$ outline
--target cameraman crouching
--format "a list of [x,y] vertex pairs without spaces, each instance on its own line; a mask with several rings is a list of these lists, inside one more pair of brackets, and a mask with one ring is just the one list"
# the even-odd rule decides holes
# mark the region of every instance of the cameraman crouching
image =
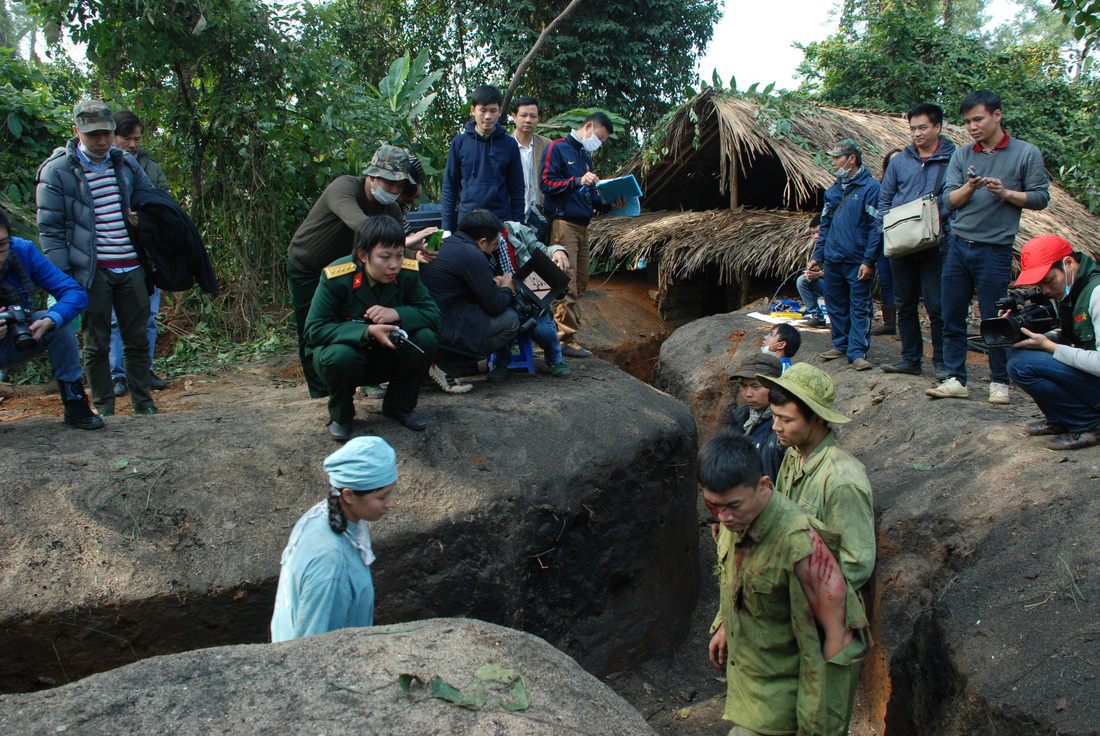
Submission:
[[[87,305],[87,294],[74,280],[48,261],[29,240],[10,237],[10,221],[5,211],[0,210],[0,316],[0,370],[7,370],[24,364],[48,349],[51,367],[63,401],[65,423],[80,429],[97,429],[103,426],[103,420],[91,411],[83,385],[78,343],[71,322]],[[30,298],[36,288],[43,288],[57,300],[49,311],[32,311]]]
[[1100,319],[1100,268],[1086,254],[1074,251],[1066,240],[1054,235],[1041,235],[1024,244],[1021,259],[1022,271],[1015,286],[1037,285],[1043,295],[1055,302],[1062,327],[1044,335],[1021,329],[1026,339],[1015,344],[1009,354],[1008,369],[1010,378],[1032,397],[1044,415],[1044,419],[1027,425],[1026,433],[1033,436],[1058,435],[1047,444],[1053,450],[1079,449],[1100,444],[1100,354],[1097,350],[1095,326]]

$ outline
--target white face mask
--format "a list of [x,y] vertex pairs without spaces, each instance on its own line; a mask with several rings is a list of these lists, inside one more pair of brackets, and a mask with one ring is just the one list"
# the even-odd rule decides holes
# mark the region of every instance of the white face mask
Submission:
[[587,152],[592,153],[599,149],[603,142],[594,134],[593,134],[587,138],[583,139],[582,143],[583,147]]
[[769,347],[770,346],[764,345],[763,344],[760,348],[760,352],[764,354],[772,354],[772,352]]
[[385,205],[391,204],[397,201],[399,194],[393,193],[386,190],[379,186],[371,188],[371,194],[375,201],[380,204]]

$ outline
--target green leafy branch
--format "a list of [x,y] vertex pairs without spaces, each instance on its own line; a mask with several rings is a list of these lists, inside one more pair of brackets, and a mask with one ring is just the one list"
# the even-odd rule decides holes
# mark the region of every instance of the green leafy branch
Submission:
[[512,686],[507,695],[499,698],[500,705],[507,710],[513,712],[526,710],[530,705],[530,697],[525,677],[513,669],[501,667],[497,665],[485,664],[475,672],[475,679],[463,689],[459,690],[438,676],[433,676],[428,684],[416,674],[404,673],[399,676],[398,685],[403,692],[410,695],[415,687],[430,687],[432,696],[460,707],[475,711],[479,710],[486,704],[488,697],[487,683]]

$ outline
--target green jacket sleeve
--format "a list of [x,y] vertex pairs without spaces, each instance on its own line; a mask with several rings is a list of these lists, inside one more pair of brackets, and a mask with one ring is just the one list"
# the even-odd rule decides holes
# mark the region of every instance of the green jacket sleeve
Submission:
[[411,333],[417,330],[426,328],[438,333],[441,323],[441,313],[438,306],[431,297],[427,289],[416,274],[410,273],[401,277],[403,305],[395,308],[401,318],[401,327]]
[[322,277],[314,296],[306,321],[304,334],[308,345],[314,347],[336,344],[345,344],[357,346],[365,345],[365,336],[366,324],[346,321],[344,303],[349,291],[344,279],[333,280]]
[[827,527],[841,535],[839,562],[844,576],[856,590],[860,589],[870,577],[875,563],[876,554],[873,505],[870,489],[854,483],[845,483],[837,487],[827,497],[821,520]]

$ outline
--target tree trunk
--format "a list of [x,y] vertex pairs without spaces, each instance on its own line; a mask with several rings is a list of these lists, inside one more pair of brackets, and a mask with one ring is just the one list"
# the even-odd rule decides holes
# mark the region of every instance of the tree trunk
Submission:
[[523,75],[533,60],[538,51],[556,27],[579,6],[582,0],[572,0],[567,7],[544,28],[538,38],[517,67],[504,97],[503,104],[503,110],[506,115],[510,107],[511,100]]

